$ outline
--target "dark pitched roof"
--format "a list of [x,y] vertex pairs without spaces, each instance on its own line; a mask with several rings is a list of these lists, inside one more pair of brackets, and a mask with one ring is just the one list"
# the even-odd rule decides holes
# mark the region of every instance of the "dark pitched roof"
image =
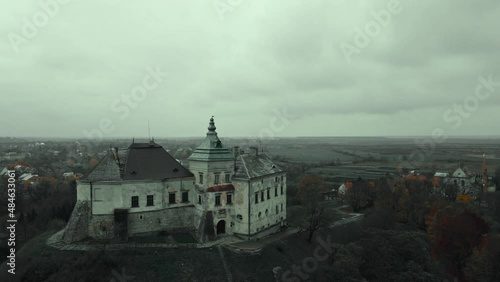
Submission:
[[246,154],[238,156],[236,160],[236,172],[233,178],[244,179],[250,179],[282,172],[284,172],[284,170],[273,162],[267,155],[263,153],[259,153],[258,155],[254,154]]
[[134,143],[129,148],[128,156],[123,175],[123,180],[162,179],[175,178],[192,177],[193,175],[189,170],[185,168],[163,149],[163,147],[155,143]]
[[118,150],[118,155],[110,151],[83,180],[88,182],[97,181],[141,180],[151,180],[193,177],[192,173],[178,162],[159,145],[153,142],[148,143],[134,143],[124,150]]

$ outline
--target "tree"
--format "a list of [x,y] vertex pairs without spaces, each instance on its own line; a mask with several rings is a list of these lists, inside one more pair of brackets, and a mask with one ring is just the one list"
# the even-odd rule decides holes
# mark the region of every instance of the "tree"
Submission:
[[500,237],[496,234],[488,234],[487,236],[483,237],[480,246],[474,250],[472,255],[467,262],[464,272],[467,281],[498,281],[498,269],[500,269]]
[[26,231],[26,220],[23,212],[19,215],[18,221],[20,224],[24,224],[23,225],[24,241],[26,242],[27,238]]
[[433,176],[432,182],[432,186],[435,187],[439,187],[441,185],[441,181],[440,177],[435,176],[434,178]]
[[447,201],[452,202],[456,201],[457,195],[458,197],[458,185],[454,183],[448,183],[443,186],[442,187],[442,195]]
[[389,186],[386,182],[383,182],[376,186],[375,191],[375,199],[374,204],[375,208],[380,209],[388,209],[386,208],[392,209],[393,205],[393,192],[392,192],[390,187]]
[[36,211],[34,210],[36,209],[32,209],[32,211],[28,213],[27,220],[28,218],[28,222],[31,222],[35,220],[37,215]]
[[495,183],[497,187],[500,186],[500,167],[497,167],[495,170]]
[[302,217],[300,229],[309,232],[308,242],[311,242],[314,232],[320,228],[326,225],[328,220],[325,214],[325,207],[321,205],[323,198],[323,194],[326,190],[324,182],[317,176],[307,175],[299,182],[297,196],[300,200],[301,203],[306,209]]
[[403,231],[372,229],[366,229],[361,235],[360,239],[348,244],[341,245],[336,252],[332,254],[332,263],[318,267],[318,278],[313,281],[417,281],[428,282],[441,281],[432,272],[432,262],[429,251],[430,247],[425,234],[413,231]]
[[450,274],[460,277],[463,277],[463,269],[466,263],[467,259],[471,256],[473,249],[477,247],[481,241],[482,236],[489,232],[489,226],[481,217],[460,205],[455,205],[442,209],[437,215],[433,223],[431,238],[433,242],[433,249],[434,255],[444,261]]
[[375,198],[375,189],[374,184],[372,185],[365,181],[358,177],[358,180],[354,182],[352,188],[346,190],[346,197],[347,201],[351,206],[354,212],[357,212],[365,208],[373,205]]
[[39,181],[36,185],[29,185],[27,189],[27,191],[31,198],[36,202],[37,202],[42,199],[46,198],[50,190],[55,184],[53,180],[53,179],[42,178]]
[[412,224],[421,229],[425,229],[425,210],[426,206],[430,199],[432,190],[430,182],[421,182],[419,185],[408,189],[409,195],[407,203],[408,222]]

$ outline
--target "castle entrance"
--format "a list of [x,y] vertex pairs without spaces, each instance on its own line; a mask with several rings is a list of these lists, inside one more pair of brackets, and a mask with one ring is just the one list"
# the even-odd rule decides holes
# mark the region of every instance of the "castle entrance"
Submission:
[[128,239],[128,210],[126,209],[115,209],[114,212],[114,237],[122,241],[127,241]]
[[226,223],[225,220],[222,220],[217,223],[217,235],[222,234],[226,233],[225,232]]

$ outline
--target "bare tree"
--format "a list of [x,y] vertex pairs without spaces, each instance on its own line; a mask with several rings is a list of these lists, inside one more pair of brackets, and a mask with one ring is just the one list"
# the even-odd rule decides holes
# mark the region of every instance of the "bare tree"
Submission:
[[317,176],[313,176],[307,175],[299,182],[297,195],[303,207],[305,207],[305,211],[301,219],[300,227],[301,231],[305,231],[309,232],[308,241],[311,243],[314,232],[320,228],[326,226],[329,220],[325,212],[325,208],[322,204],[323,194],[326,190],[324,182]]

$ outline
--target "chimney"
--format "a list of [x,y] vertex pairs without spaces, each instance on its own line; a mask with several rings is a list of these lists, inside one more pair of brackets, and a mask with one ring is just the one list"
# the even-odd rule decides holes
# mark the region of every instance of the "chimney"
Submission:
[[234,163],[233,168],[234,166],[234,173],[236,173],[238,168],[237,167],[236,160],[239,155],[239,146],[234,146],[233,149]]
[[256,147],[250,147],[251,150],[253,150],[255,155],[258,156],[258,148]]

